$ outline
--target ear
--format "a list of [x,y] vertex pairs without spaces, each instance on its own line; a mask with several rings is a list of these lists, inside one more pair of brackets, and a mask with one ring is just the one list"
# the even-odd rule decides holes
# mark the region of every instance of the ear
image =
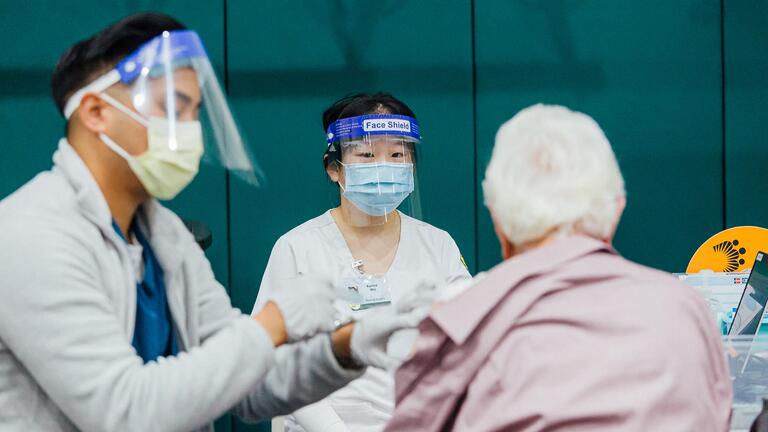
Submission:
[[515,255],[515,249],[513,244],[509,241],[498,223],[495,215],[493,210],[489,206],[489,210],[492,219],[494,230],[500,243],[502,255],[503,259],[508,259]]
[[605,241],[610,244],[613,240],[620,220],[623,213],[626,207],[626,198],[627,197],[623,196],[617,199],[617,203],[616,210],[613,221],[612,226],[609,237]]
[[[334,162],[331,162],[326,165],[326,172],[330,179],[335,183],[339,183],[341,176],[340,168],[338,163]],[[328,161],[328,155],[324,155],[324,160]]]
[[94,93],[87,93],[82,98],[79,109],[76,110],[72,117],[77,116],[80,123],[88,130],[96,134],[105,132],[107,126],[109,113],[106,109],[108,104]]
[[616,225],[618,225],[618,221],[619,221],[626,207],[626,198],[627,197],[623,196],[617,199],[617,209],[615,217]]

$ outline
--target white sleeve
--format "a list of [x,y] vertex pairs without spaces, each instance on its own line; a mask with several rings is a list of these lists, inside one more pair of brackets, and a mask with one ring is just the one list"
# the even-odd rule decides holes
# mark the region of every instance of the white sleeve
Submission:
[[296,263],[295,254],[291,247],[285,239],[285,237],[282,237],[277,240],[272,250],[258,291],[257,296],[252,313],[257,313],[264,306],[279,287],[277,284],[279,280],[282,280],[294,277],[298,275],[298,268]]
[[238,416],[247,421],[255,421],[289,413],[309,404],[319,401],[363,374],[366,369],[345,369],[339,365],[332,351],[331,338],[327,335],[318,335],[308,340],[283,346],[276,350],[274,366],[260,383],[252,389],[251,394],[236,407],[235,412]]
[[[67,225],[29,222],[29,218],[5,221],[0,237],[0,281],[0,338],[50,399],[80,431],[130,431],[149,430],[182,431],[200,428],[228,410],[246,395],[265,376],[272,366],[274,351],[270,338],[261,326],[248,317],[220,305],[209,310],[210,320],[218,320],[217,331],[207,337],[201,346],[192,347],[188,352],[144,364],[131,345],[101,282],[100,270],[93,256],[93,249],[81,235]],[[223,304],[226,296],[204,262],[190,262],[201,271],[199,284],[207,284],[210,306]]]
[[445,284],[451,284],[457,281],[472,278],[466,266],[464,259],[452,237],[447,232],[443,232],[444,235],[442,249],[442,268],[445,269]]

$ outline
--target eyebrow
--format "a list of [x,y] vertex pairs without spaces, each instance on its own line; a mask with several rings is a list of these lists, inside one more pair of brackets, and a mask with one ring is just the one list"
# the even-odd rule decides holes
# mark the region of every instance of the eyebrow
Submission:
[[[174,92],[176,96],[176,98],[182,102],[187,105],[190,105],[192,102],[192,97],[186,94],[179,91],[180,90],[175,90]],[[199,107],[200,103],[198,103]]]

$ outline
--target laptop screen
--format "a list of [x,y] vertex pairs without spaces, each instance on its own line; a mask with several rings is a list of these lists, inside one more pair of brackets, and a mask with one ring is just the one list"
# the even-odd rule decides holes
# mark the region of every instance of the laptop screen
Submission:
[[737,336],[752,336],[756,335],[759,329],[768,299],[768,256],[763,252],[758,252],[746,286],[740,301],[728,335]]

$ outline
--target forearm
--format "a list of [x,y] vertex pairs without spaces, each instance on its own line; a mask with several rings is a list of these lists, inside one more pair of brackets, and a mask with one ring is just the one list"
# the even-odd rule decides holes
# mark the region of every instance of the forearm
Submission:
[[276,351],[274,366],[252,393],[236,407],[235,413],[244,420],[256,421],[290,413],[302,407],[320,400],[363,374],[364,368],[349,369],[342,367],[334,354],[332,339],[329,335],[319,335],[304,342],[283,346]]
[[354,328],[354,324],[348,324],[335,331],[331,336],[331,345],[333,354],[339,364],[346,369],[359,369],[363,366],[355,362],[352,356],[351,343],[351,339]]
[[154,387],[153,398],[147,398],[141,402],[146,407],[130,410],[134,421],[126,422],[126,427],[119,427],[111,430],[189,430],[206,425],[232,408],[253,386],[262,381],[273,366],[275,350],[271,345],[268,336],[244,317],[199,346],[157,364],[145,365],[145,369],[152,365],[155,369],[146,371],[141,381],[136,383],[134,395],[137,402],[142,398],[142,393],[150,387]]
[[[83,431],[101,430],[122,431],[151,430],[182,431],[198,428],[211,422],[236,404],[265,376],[272,365],[274,350],[266,333],[246,317],[223,329],[201,346],[175,356],[144,364],[126,345],[102,343],[84,344],[80,346],[70,342],[54,351],[42,352],[38,355],[25,357],[23,363],[35,376],[36,381],[76,426]],[[47,340],[47,346],[58,346],[70,337],[61,336],[55,341]]]
[[274,346],[278,347],[286,343],[288,338],[283,317],[276,304],[270,301],[257,313],[253,315],[253,319],[261,325],[270,337]]

